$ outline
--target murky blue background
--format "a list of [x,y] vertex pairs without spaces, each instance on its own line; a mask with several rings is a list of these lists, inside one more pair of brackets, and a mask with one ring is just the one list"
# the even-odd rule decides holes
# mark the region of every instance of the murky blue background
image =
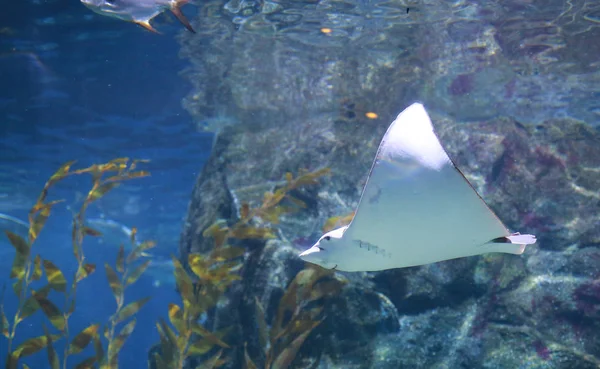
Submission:
[[[160,261],[178,253],[179,234],[194,181],[210,150],[212,134],[198,133],[181,106],[181,100],[190,87],[178,74],[186,63],[177,56],[179,47],[173,37],[179,26],[163,21],[162,36],[149,33],[136,26],[95,15],[78,2],[52,1],[39,3],[21,1],[13,3],[0,14],[0,171],[0,212],[24,220],[46,180],[64,162],[76,159],[78,168],[124,156],[152,160],[142,168],[151,171],[152,177],[126,183],[90,208],[89,218],[104,217],[140,230],[140,240],[153,239],[159,243],[154,253]],[[140,311],[136,328],[122,352],[121,368],[147,368],[147,351],[159,338],[154,325],[158,317],[166,317],[167,301],[178,301],[169,267],[162,271],[159,266],[126,291],[129,302],[152,294],[150,302]],[[78,294],[78,308],[71,321],[73,334],[95,321],[104,322],[116,307],[104,275],[104,261],[114,265],[116,250],[114,246],[87,238],[84,244],[87,258],[98,265],[96,274],[82,284]],[[68,277],[74,273],[70,234],[70,212],[63,206],[58,206],[33,249],[60,266]],[[91,187],[88,175],[68,179],[50,191],[51,199],[65,199],[65,205],[72,204]],[[14,251],[3,235],[0,244],[0,284],[6,283],[5,309],[10,319],[15,307],[14,295],[7,279]],[[16,341],[41,334],[43,315],[39,312],[20,324]],[[47,367],[45,351],[26,361],[33,367]],[[5,363],[6,340],[0,342],[0,362]],[[79,361],[70,359],[70,367]]]

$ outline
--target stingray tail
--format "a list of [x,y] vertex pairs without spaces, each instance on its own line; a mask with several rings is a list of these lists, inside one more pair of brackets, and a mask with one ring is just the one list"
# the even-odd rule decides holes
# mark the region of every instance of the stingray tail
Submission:
[[174,0],[170,8],[171,11],[175,16],[190,32],[195,33],[196,33],[189,21],[182,12],[180,7],[189,2],[189,0]]

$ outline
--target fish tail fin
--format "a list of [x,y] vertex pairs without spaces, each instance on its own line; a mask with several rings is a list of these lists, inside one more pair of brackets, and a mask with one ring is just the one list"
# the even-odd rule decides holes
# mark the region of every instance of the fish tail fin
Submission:
[[182,6],[187,3],[188,3],[189,0],[174,0],[170,8],[170,9],[173,14],[190,32],[195,33],[196,33],[189,21],[184,15],[181,11],[181,6]]
[[134,21],[136,24],[146,29],[147,30],[157,34],[162,34],[154,28],[153,28],[149,22],[150,21]]

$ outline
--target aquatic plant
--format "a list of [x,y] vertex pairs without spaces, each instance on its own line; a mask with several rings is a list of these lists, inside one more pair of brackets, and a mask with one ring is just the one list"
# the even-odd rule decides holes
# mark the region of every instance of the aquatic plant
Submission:
[[[228,328],[215,332],[210,332],[199,323],[200,316],[214,307],[225,290],[236,280],[240,279],[236,272],[241,262],[233,260],[243,255],[244,249],[237,247],[221,247],[212,251],[208,256],[197,254],[190,254],[187,260],[194,276],[189,274],[179,260],[175,256],[171,256],[175,267],[174,272],[179,292],[183,302],[182,307],[174,303],[169,304],[168,313],[170,325],[162,319],[156,324],[160,337],[159,350],[152,355],[153,365],[158,369],[181,369],[188,358],[192,356],[200,356],[208,353],[216,347],[225,348],[230,348],[222,339],[227,334]],[[210,369],[222,364],[220,357],[223,351],[219,351],[196,368]],[[194,282],[193,276],[198,280]]]
[[[259,328],[259,343],[265,353],[265,369],[287,368],[291,363],[310,332],[321,323],[320,315],[324,306],[312,303],[328,295],[336,295],[343,285],[340,281],[332,277],[333,273],[324,269],[317,267],[301,270],[289,286],[280,301],[277,314],[269,330],[267,327],[264,309],[256,299],[256,312]],[[239,249],[227,246],[230,239],[242,240],[249,239],[268,239],[275,238],[276,233],[272,226],[278,224],[282,215],[290,213],[307,206],[305,202],[293,196],[293,192],[304,186],[318,184],[317,179],[329,173],[330,168],[323,168],[312,172],[302,170],[296,178],[289,171],[285,176],[285,184],[274,191],[265,193],[261,203],[252,209],[248,203],[242,204],[237,222],[229,227],[225,220],[218,220],[203,232],[203,237],[213,237],[216,253],[223,247],[227,249]],[[245,362],[248,369],[258,368],[245,349]],[[189,262],[193,269],[192,256]]]
[[[146,297],[129,303],[130,304],[124,305],[125,298],[124,293],[125,289],[137,281],[145,271],[152,260],[148,259],[137,265],[134,263],[143,256],[144,251],[154,247],[155,243],[152,241],[145,241],[138,244],[135,238],[136,234],[136,230],[134,227],[131,237],[132,250],[125,258],[124,245],[120,246],[116,262],[116,268],[114,269],[106,262],[104,266],[109,284],[116,301],[117,307],[115,312],[109,319],[108,324],[104,331],[104,336],[108,342],[106,355],[98,355],[102,348],[98,341],[96,348],[97,355],[96,358],[100,364],[100,369],[114,369],[118,368],[118,354],[126,340],[135,328],[136,320],[133,316],[149,301],[150,297]],[[116,332],[119,325],[128,320],[128,322],[120,329],[117,335]]]
[[[318,302],[338,294],[345,283],[335,278],[333,271],[316,266],[311,266],[300,271],[291,282],[279,302],[277,312],[269,329],[265,316],[265,310],[257,298],[255,302],[259,339],[259,344],[264,354],[264,369],[281,369],[288,368],[296,356],[301,346],[309,335],[324,319],[322,315],[324,304]],[[244,353],[246,369],[257,369],[257,365],[250,357],[246,348]]]
[[[153,242],[144,242],[136,246],[134,230],[131,239],[133,249],[125,259],[123,244],[117,257],[116,271],[105,263],[108,280],[118,305],[115,314],[110,318],[103,335],[107,342],[107,349],[105,353],[99,332],[101,324],[93,323],[72,337],[68,321],[76,309],[76,298],[79,284],[96,270],[95,264],[87,262],[84,254],[83,241],[85,236],[100,236],[99,232],[86,226],[84,221],[86,211],[90,205],[127,180],[149,176],[148,172],[136,169],[137,165],[146,160],[131,160],[119,157],[104,164],[95,164],[86,168],[70,171],[74,161],[67,162],[58,169],[45,184],[35,204],[31,209],[28,216],[29,227],[27,239],[7,231],[6,235],[16,252],[9,277],[15,282],[11,285],[19,303],[10,323],[2,302],[0,306],[0,332],[8,340],[6,364],[6,369],[16,369],[21,359],[46,349],[50,369],[67,368],[68,357],[81,353],[92,341],[96,354],[78,363],[75,368],[80,369],[98,366],[102,369],[112,369],[117,367],[118,353],[135,327],[135,314],[147,302],[146,298],[124,305],[124,290],[140,278],[148,264],[148,260],[131,271],[129,267],[148,249],[154,246]],[[75,216],[72,225],[72,247],[78,268],[69,284],[64,274],[52,261],[44,259],[37,253],[34,257],[33,247],[49,216],[53,207],[63,200],[47,201],[49,188],[72,175],[90,174],[92,178],[92,186]],[[38,311],[42,311],[57,332],[52,334],[47,326],[43,325],[44,334],[26,340],[13,349],[18,325]],[[65,303],[62,310],[49,298],[52,291],[63,295]],[[61,359],[53,344],[62,338],[66,341]],[[32,283],[40,280],[45,273],[47,284],[34,290]],[[126,322],[125,326],[117,332],[117,327]],[[22,368],[28,369],[27,364],[22,364]]]
[[349,213],[349,214],[337,216],[333,216],[327,219],[322,228],[322,232],[326,233],[332,230],[348,225],[352,220],[355,214],[355,210]]
[[248,203],[242,203],[238,221],[229,228],[226,221],[222,220],[218,220],[209,227],[203,233],[203,237],[212,237],[215,243],[215,247],[218,248],[227,243],[228,239],[232,238],[240,240],[249,239],[270,239],[275,238],[275,230],[269,226],[279,224],[281,216],[295,211],[299,208],[306,208],[307,204],[303,201],[292,195],[293,191],[297,190],[304,186],[318,184],[317,179],[329,173],[331,168],[323,168],[310,172],[301,169],[296,179],[289,171],[285,176],[285,184],[277,189],[273,192],[266,192],[263,197],[262,202],[257,206],[252,209]]
[[[175,279],[183,301],[183,306],[171,303],[169,307],[169,324],[163,320],[156,324],[161,338],[158,350],[152,354],[152,365],[158,369],[182,368],[188,357],[206,355],[215,348],[220,348],[217,352],[202,363],[198,368],[207,369],[217,367],[225,362],[221,360],[222,348],[230,348],[223,340],[229,329],[225,329],[211,333],[198,322],[200,317],[216,305],[222,295],[233,282],[242,278],[236,273],[242,266],[242,258],[245,248],[229,245],[229,239],[268,239],[276,237],[273,228],[256,223],[278,224],[280,215],[294,211],[295,207],[306,207],[305,203],[289,193],[307,185],[319,183],[315,179],[328,173],[330,169],[326,168],[312,172],[302,171],[295,179],[291,173],[287,173],[285,184],[273,192],[266,192],[260,205],[252,209],[248,203],[242,204],[239,219],[232,226],[228,226],[226,220],[218,220],[204,230],[203,236],[213,240],[214,246],[211,252],[206,255],[191,253],[187,258],[190,274],[177,258],[173,256]],[[200,337],[194,340],[194,336]]]

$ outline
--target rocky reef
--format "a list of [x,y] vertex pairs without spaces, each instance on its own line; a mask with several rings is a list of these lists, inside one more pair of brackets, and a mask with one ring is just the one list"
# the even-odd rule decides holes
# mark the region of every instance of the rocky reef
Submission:
[[[387,17],[349,1],[311,3],[234,1],[205,3],[197,23],[198,34],[181,36],[182,52],[194,65],[184,73],[195,87],[183,103],[199,125],[204,123],[218,132],[210,159],[196,182],[179,248],[184,261],[189,253],[208,252],[213,244],[201,235],[216,219],[237,220],[243,203],[257,204],[265,193],[285,184],[285,173],[329,167],[332,171],[316,185],[303,188],[293,194],[307,205],[302,211],[281,216],[276,239],[241,243],[247,249],[240,281],[232,287],[208,319],[215,330],[234,325],[236,329],[228,338],[232,349],[224,353],[228,368],[244,367],[245,345],[259,367],[264,367],[255,343],[259,341],[256,300],[264,307],[267,322],[271,322],[282,294],[304,264],[296,254],[318,238],[328,217],[348,214],[355,208],[381,137],[396,114],[416,99],[425,102],[444,147],[489,205],[510,228],[538,235],[538,244],[528,247],[524,255],[487,255],[376,273],[335,273],[346,285],[324,305],[324,321],[309,334],[290,368],[600,368],[600,155],[600,133],[593,125],[596,114],[592,83],[599,75],[592,60],[580,61],[581,50],[570,50],[564,45],[597,34],[591,2],[561,10],[557,1],[547,2],[536,24],[511,11],[497,2],[451,6],[428,0],[420,6],[387,8]],[[584,98],[580,104],[565,105],[568,92]],[[519,47],[514,38],[517,29],[529,29]],[[573,116],[589,118],[587,123],[564,115],[568,111]],[[574,59],[586,65],[575,70]]]

